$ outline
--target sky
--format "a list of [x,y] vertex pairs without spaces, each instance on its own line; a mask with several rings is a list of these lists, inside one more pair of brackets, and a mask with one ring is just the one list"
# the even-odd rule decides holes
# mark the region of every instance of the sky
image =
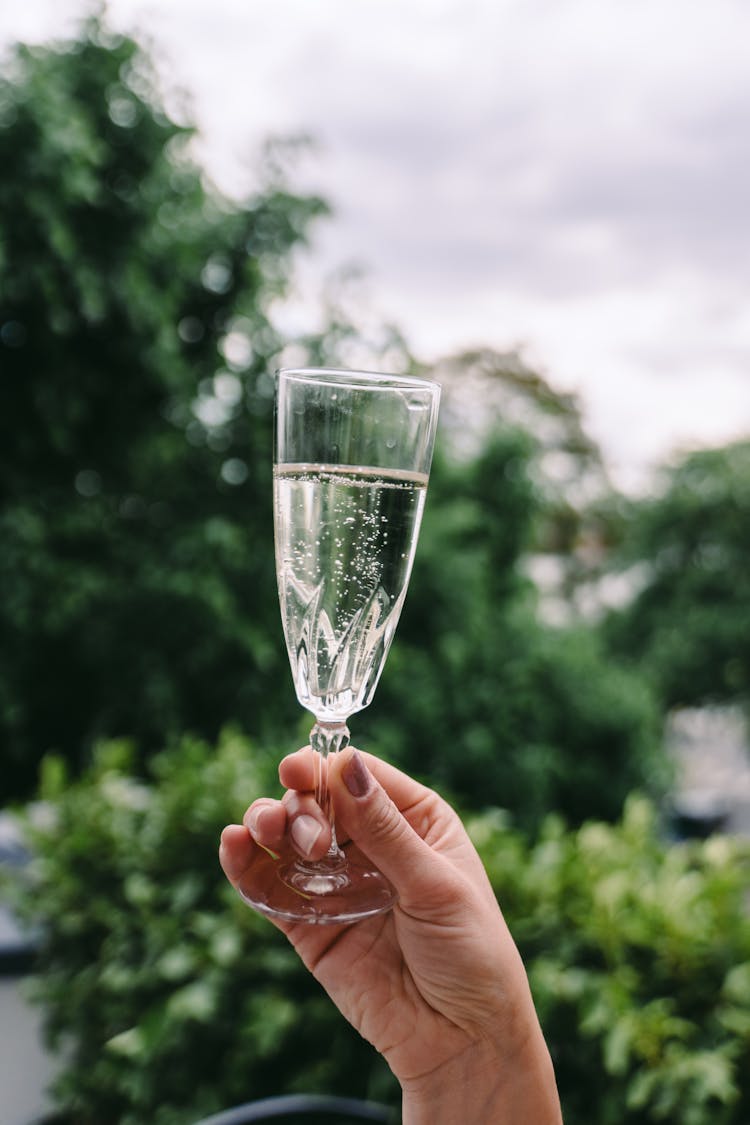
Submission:
[[[600,442],[615,480],[624,487],[643,488],[650,468],[680,450],[750,436],[750,6],[742,0],[109,0],[110,23],[148,38],[167,87],[186,89],[201,136],[198,156],[220,188],[236,196],[253,189],[261,144],[271,135],[309,134],[316,142],[292,174],[292,188],[319,191],[333,205],[333,218],[317,229],[310,254],[300,263],[296,298],[287,315],[302,322],[328,274],[353,264],[366,272],[356,291],[371,317],[398,323],[417,356],[427,361],[470,347],[516,348],[558,388],[579,394],[588,430]],[[87,8],[80,0],[25,0],[0,14],[0,41],[38,41],[68,33]]]

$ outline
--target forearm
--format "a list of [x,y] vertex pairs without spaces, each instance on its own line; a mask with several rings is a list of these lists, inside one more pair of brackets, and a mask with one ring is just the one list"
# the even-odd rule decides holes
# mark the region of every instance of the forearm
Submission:
[[504,1064],[497,1058],[466,1057],[432,1075],[429,1079],[405,1085],[403,1089],[402,1125],[529,1125],[561,1125],[562,1119],[553,1069],[545,1043],[541,1036],[525,1047],[521,1055]]

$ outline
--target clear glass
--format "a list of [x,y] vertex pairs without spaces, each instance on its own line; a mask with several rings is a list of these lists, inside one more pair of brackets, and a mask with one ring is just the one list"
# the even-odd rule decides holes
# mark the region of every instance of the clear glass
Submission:
[[276,390],[274,462],[274,522],[277,577],[283,628],[298,702],[316,717],[310,738],[316,761],[316,800],[331,822],[332,842],[327,855],[317,863],[260,854],[239,886],[243,896],[253,907],[276,918],[317,923],[348,922],[390,910],[396,898],[392,887],[352,845],[339,846],[327,782],[329,757],[349,745],[348,718],[370,704],[395,633],[409,582],[425,500],[437,422],[440,387],[426,380],[373,373],[310,368],[280,370]]

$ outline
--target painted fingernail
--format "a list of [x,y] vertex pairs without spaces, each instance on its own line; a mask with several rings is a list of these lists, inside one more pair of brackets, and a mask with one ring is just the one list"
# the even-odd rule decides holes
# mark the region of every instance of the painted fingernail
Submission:
[[359,753],[355,749],[342,771],[342,779],[351,795],[358,798],[366,795],[371,786],[371,777]]
[[322,826],[314,817],[302,814],[293,821],[291,828],[291,836],[297,848],[306,856],[310,855],[322,831]]

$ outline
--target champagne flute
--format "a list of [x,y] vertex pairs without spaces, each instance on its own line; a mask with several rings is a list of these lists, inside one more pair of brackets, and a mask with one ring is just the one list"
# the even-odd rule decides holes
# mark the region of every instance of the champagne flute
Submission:
[[352,845],[339,846],[327,781],[329,757],[349,745],[348,719],[371,702],[400,616],[415,555],[435,437],[440,389],[433,381],[384,374],[307,367],[279,371],[275,403],[274,522],[277,577],[283,627],[298,701],[316,718],[310,737],[315,763],[315,797],[331,823],[332,843],[321,861],[281,858],[260,852],[241,881],[239,890],[249,904],[272,917],[315,923],[342,923],[388,911],[396,900],[392,886]]

